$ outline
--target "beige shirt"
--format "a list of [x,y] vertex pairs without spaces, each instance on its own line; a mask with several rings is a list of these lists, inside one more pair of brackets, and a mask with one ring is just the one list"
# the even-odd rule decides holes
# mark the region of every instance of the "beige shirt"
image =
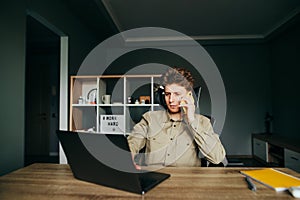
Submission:
[[128,137],[128,141],[131,152],[137,154],[146,144],[145,161],[146,165],[182,166],[201,166],[201,162],[198,156],[199,149],[207,160],[215,164],[217,164],[223,161],[225,157],[225,151],[221,143],[218,135],[214,133],[214,132],[209,119],[201,115],[195,114],[195,120],[190,124],[188,124],[184,121],[172,121],[167,111],[162,110],[160,111],[151,111],[144,114],[141,121],[135,125],[133,131]]

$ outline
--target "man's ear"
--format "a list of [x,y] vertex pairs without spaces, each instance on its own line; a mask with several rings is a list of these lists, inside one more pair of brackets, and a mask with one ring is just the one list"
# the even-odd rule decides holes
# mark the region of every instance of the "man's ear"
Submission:
[[191,99],[193,104],[195,103],[195,102],[192,91],[189,91],[187,95],[189,96],[187,97]]

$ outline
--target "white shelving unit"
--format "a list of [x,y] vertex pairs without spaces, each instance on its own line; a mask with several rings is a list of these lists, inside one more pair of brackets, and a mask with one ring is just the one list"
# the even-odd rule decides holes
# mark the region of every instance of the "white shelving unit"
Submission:
[[[74,131],[83,131],[100,132],[101,128],[100,117],[102,115],[119,115],[124,116],[123,118],[124,130],[114,132],[117,134],[129,134],[133,126],[141,116],[145,112],[149,110],[155,110],[159,108],[159,104],[154,103],[154,87],[161,75],[104,75],[102,76],[71,76],[70,91],[70,107],[69,130]],[[107,94],[111,95],[111,104],[102,104],[102,95]],[[128,97],[132,97],[132,101],[138,100],[139,104],[132,103],[128,103]],[[143,104],[140,103],[140,98],[144,97],[147,101]],[[83,97],[83,102],[79,104],[79,98]]]

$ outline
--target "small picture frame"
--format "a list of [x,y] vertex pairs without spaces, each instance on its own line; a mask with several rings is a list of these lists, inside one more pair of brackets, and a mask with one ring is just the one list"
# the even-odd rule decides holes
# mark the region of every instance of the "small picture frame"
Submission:
[[140,96],[139,99],[140,104],[150,104],[151,102],[150,96]]
[[124,115],[100,115],[100,132],[103,133],[110,133],[123,134],[124,132]]

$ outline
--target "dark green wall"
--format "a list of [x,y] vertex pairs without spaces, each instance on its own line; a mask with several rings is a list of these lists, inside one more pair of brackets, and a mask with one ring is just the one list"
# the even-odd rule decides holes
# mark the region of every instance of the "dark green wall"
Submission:
[[0,78],[1,82],[0,87],[1,94],[0,103],[0,125],[1,129],[0,138],[0,175],[4,173],[23,166],[24,133],[24,102],[25,98],[24,94],[25,88],[25,70],[24,66],[25,60],[25,21],[26,17],[25,8],[25,1],[12,0],[1,3],[0,12],[0,22],[1,26],[0,37]]
[[[266,111],[270,111],[274,116],[274,130],[277,134],[300,139],[297,128],[299,105],[299,86],[298,82],[299,62],[299,34],[299,22],[271,41],[264,43],[232,44],[228,43],[224,45],[218,44],[204,46],[215,62],[221,73],[227,94],[227,117],[221,137],[228,154],[235,155],[251,155],[251,132],[264,132],[264,116]],[[54,26],[64,34],[69,36],[69,74],[76,74],[79,66],[84,58],[92,48],[104,39],[102,36],[96,38],[68,9],[60,0],[31,0],[25,1],[9,0],[1,3],[0,12],[0,22],[1,26],[0,37],[0,78],[1,82],[0,87],[1,94],[0,103],[1,108],[0,117],[0,174],[6,173],[23,166],[24,158],[24,132],[25,68],[25,52],[26,16],[27,11],[35,13]],[[160,59],[168,63],[174,64],[174,60],[164,57]],[[204,105],[203,110],[209,112],[209,104]],[[124,66],[132,61],[119,63]],[[204,100],[209,101],[209,97],[203,96]],[[135,59],[142,60],[143,56]]]
[[270,97],[271,93],[270,82],[270,63],[269,50],[267,44],[252,44],[234,44],[205,46],[205,47],[218,67],[224,82],[227,98],[227,108],[226,119],[221,138],[228,155],[251,155],[251,133],[264,131],[264,116],[265,112],[271,110],[271,104]]
[[76,74],[77,70],[87,53],[104,38],[97,38],[73,15],[62,1],[58,0],[31,0],[25,1],[12,0],[1,2],[0,11],[0,22],[1,26],[0,37],[0,82],[1,80],[0,89],[1,93],[0,104],[0,125],[1,129],[0,138],[0,175],[1,175],[24,166],[24,140],[25,126],[24,121],[25,111],[25,59],[26,17],[28,13],[38,16],[41,21],[45,22],[61,34],[69,37],[69,74]]
[[278,135],[296,139],[300,142],[299,124],[300,118],[300,86],[299,82],[300,66],[300,18],[299,16],[292,27],[291,27],[278,37],[271,42],[270,47],[271,51],[272,63],[272,105],[274,118],[273,125],[274,134]]

